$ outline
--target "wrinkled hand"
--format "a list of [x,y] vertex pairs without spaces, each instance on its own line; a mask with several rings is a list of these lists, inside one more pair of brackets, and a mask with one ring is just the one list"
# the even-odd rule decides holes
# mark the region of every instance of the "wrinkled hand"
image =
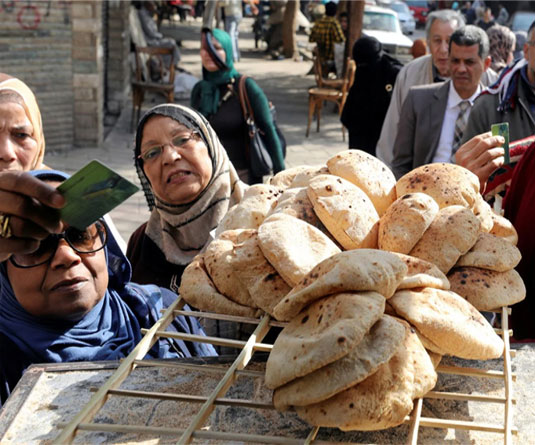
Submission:
[[13,253],[26,253],[34,251],[39,247],[39,241],[45,238],[51,233],[58,233],[62,231],[58,209],[66,203],[64,197],[52,186],[36,178],[25,172],[0,171],[0,214],[10,215],[10,225],[12,234],[11,238],[0,238],[0,262],[6,259]]
[[482,191],[491,173],[497,168],[503,165],[504,161],[504,150],[501,146],[504,142],[503,136],[492,136],[492,132],[488,132],[475,136],[460,147],[455,154],[455,163],[464,167],[476,174],[480,181],[480,189]]

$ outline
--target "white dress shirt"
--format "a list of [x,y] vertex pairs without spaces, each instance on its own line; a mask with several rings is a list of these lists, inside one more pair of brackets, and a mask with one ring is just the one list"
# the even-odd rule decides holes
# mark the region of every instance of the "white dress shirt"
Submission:
[[[454,139],[455,125],[460,109],[459,105],[464,99],[459,96],[454,87],[453,82],[450,82],[448,100],[446,108],[439,141],[436,152],[433,158],[432,162],[444,162],[449,163],[451,158],[453,141]],[[481,87],[479,84],[476,92],[471,97],[467,99],[470,103],[470,108],[466,111],[467,115],[466,118],[467,120],[470,112],[476,98],[481,93]]]

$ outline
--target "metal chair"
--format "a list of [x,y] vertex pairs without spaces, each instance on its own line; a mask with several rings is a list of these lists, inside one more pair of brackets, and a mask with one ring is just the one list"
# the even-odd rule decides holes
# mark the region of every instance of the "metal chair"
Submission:
[[141,107],[145,96],[145,92],[156,92],[164,95],[167,102],[172,103],[174,100],[174,89],[175,67],[173,61],[173,48],[151,47],[140,47],[136,46],[135,51],[136,69],[135,78],[132,82],[132,100],[133,106],[131,127],[133,127],[133,123],[139,121]]
[[[343,79],[336,79],[341,81],[341,88],[327,87],[324,81],[321,77],[321,71],[316,74],[317,80],[321,86],[313,87],[308,90],[309,98],[308,121],[306,133],[306,137],[309,137],[310,126],[314,115],[316,115],[317,125],[317,133],[320,129],[321,111],[324,101],[333,102],[338,106],[339,115],[341,115],[347,96],[349,89],[353,84],[356,68],[356,63],[348,58],[346,72]],[[343,139],[345,142],[345,129],[342,124],[342,131]]]

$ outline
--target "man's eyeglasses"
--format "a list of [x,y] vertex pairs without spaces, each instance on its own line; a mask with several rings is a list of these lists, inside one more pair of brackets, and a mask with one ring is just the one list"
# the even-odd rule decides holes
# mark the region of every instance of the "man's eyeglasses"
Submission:
[[15,266],[21,268],[29,268],[38,266],[47,263],[54,257],[60,240],[64,239],[73,250],[80,254],[87,254],[97,252],[105,247],[107,240],[107,232],[105,226],[102,221],[98,221],[84,230],[79,230],[73,227],[68,227],[62,234],[52,234],[40,242],[39,248],[35,252],[27,254],[15,254],[10,257],[10,262]]
[[[172,138],[170,145],[172,149],[183,148],[188,148],[191,143],[199,140],[199,136],[197,132],[192,131],[188,133],[183,133],[179,134]],[[163,152],[165,145],[160,145],[158,146],[153,146],[137,157],[145,162],[151,162],[156,160]]]

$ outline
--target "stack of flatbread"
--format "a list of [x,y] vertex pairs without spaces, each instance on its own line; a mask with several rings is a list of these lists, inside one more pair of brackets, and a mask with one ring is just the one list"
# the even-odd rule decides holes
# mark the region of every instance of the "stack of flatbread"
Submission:
[[303,419],[315,425],[364,430],[380,429],[399,425],[410,412],[415,398],[423,396],[436,382],[435,368],[443,354],[482,360],[502,356],[504,343],[480,312],[519,302],[525,295],[524,284],[514,269],[520,259],[514,227],[504,218],[495,214],[479,195],[479,178],[463,168],[452,164],[430,164],[413,170],[396,182],[391,170],[376,158],[356,149],[339,153],[322,166],[292,168],[276,174],[267,185],[251,186],[241,203],[231,209],[217,231],[217,238],[185,269],[179,293],[191,305],[202,310],[251,317],[265,313],[288,323],[276,340],[266,366],[266,385],[274,390],[274,404],[279,411],[294,408]]

